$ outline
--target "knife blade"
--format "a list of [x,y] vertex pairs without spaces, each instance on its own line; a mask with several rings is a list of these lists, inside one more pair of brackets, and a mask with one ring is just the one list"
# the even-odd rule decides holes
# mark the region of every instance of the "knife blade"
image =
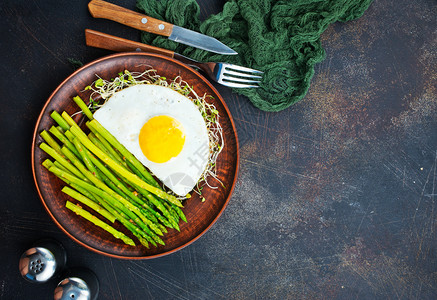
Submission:
[[88,3],[88,8],[91,14],[95,18],[102,18],[114,21],[140,30],[168,37],[170,40],[204,50],[220,54],[231,55],[239,54],[232,49],[216,39],[212,37],[166,22],[153,18],[137,12],[132,11],[114,4],[101,0],[93,0]]

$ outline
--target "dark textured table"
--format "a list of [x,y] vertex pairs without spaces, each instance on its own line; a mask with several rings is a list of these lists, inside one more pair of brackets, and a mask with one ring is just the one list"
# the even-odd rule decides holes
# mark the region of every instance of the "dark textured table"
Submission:
[[[1,108],[0,113],[1,168],[0,251],[0,299],[51,299],[56,282],[34,285],[22,280],[18,271],[18,258],[29,244],[40,237],[50,236],[64,243],[69,256],[69,265],[90,267],[97,275],[101,284],[100,299],[437,299],[437,128],[437,2],[433,0],[376,0],[360,20],[333,24],[321,36],[327,55],[326,60],[317,66],[310,90],[302,101],[280,113],[266,113],[254,108],[248,100],[233,93],[227,88],[216,85],[229,106],[238,130],[241,156],[239,179],[233,196],[225,212],[211,230],[193,244],[171,255],[152,260],[130,261],[109,258],[84,249],[62,233],[44,210],[36,193],[31,172],[30,153],[32,134],[37,117],[48,96],[74,69],[70,59],[89,62],[111,52],[85,47],[84,28],[90,28],[136,40],[140,39],[137,31],[109,21],[92,19],[87,10],[87,1],[35,1],[1,0],[0,5]],[[224,1],[199,1],[202,18],[220,11]],[[116,2],[134,10],[135,0]]]

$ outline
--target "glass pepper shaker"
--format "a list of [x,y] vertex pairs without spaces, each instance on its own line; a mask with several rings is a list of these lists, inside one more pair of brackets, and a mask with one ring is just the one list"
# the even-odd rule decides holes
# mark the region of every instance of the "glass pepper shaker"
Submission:
[[53,239],[42,239],[33,243],[30,248],[23,253],[19,262],[19,269],[22,276],[28,281],[36,283],[43,283],[58,275],[61,270],[66,266],[66,252],[63,246],[57,241]]

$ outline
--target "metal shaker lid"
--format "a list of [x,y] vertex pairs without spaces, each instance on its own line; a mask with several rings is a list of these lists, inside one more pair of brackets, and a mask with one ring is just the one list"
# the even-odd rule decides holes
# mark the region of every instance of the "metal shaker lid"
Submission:
[[89,287],[85,281],[80,278],[76,277],[70,277],[66,278],[60,282],[55,290],[54,297],[55,300],[91,300],[91,292]]
[[32,282],[36,282],[41,283],[48,281],[54,275],[57,270],[57,264],[55,256],[52,252],[45,248],[41,247],[32,247],[23,253],[20,259],[19,263],[19,267],[21,275],[26,279]]
[[96,300],[99,292],[99,284],[98,280],[96,276],[90,269],[77,267],[68,269],[63,280],[59,283],[54,292],[54,300]]

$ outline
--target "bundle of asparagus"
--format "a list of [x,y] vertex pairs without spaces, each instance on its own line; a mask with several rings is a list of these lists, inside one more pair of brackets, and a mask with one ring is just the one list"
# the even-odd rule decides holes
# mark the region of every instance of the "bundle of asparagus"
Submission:
[[[141,163],[100,124],[94,119],[92,113],[80,97],[73,97],[75,101],[90,121],[85,122],[90,131],[88,136],[66,112],[59,113],[54,110],[50,115],[59,126],[52,126],[48,132],[44,130],[40,134],[44,141],[40,144],[40,148],[55,160],[46,159],[42,165],[70,186],[65,186],[62,191],[81,203],[77,205],[70,201],[66,201],[66,207],[129,245],[135,246],[135,242],[129,237],[103,221],[102,218],[111,223],[118,221],[132,233],[141,244],[149,248],[149,243],[155,246],[165,244],[161,238],[168,228],[179,230],[179,220],[187,221],[182,209],[182,202],[174,196],[164,191],[154,178]],[[101,219],[89,212],[90,210],[100,215]],[[82,209],[81,204],[86,205],[88,210]]]

